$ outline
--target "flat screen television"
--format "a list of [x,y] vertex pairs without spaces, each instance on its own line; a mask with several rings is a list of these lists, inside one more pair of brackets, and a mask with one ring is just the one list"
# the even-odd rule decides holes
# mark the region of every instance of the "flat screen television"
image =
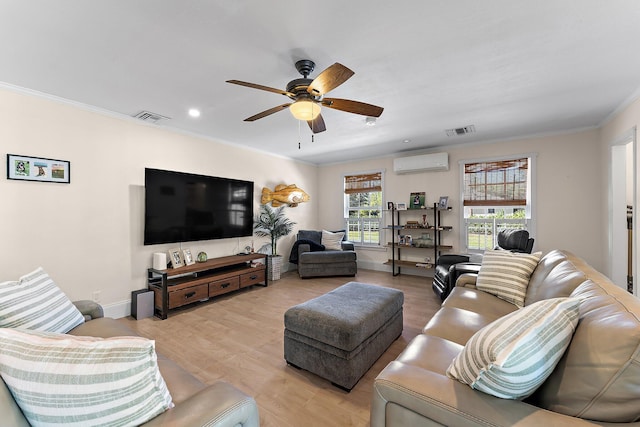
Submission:
[[145,168],[145,200],[144,245],[196,241],[251,236],[253,232],[253,204],[254,182],[164,170]]

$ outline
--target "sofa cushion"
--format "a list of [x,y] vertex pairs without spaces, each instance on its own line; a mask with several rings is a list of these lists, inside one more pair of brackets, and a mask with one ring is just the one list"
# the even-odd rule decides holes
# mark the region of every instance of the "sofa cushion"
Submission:
[[10,329],[0,329],[0,338],[3,344],[0,348],[0,374],[29,422],[34,426],[58,424],[63,425],[138,425],[151,419],[173,406],[170,394],[158,369],[154,342],[140,337],[123,337],[106,339]]
[[[602,277],[598,282],[588,280],[576,288],[572,295],[582,298],[580,320],[571,343],[564,356],[550,377],[531,398],[531,402],[546,409],[568,415],[603,422],[620,423],[640,420],[640,315],[640,300]],[[590,275],[591,267],[585,267],[585,271]]]
[[343,232],[331,232],[326,230],[322,230],[322,239],[321,243],[324,245],[326,250],[342,250],[341,243],[344,239],[345,233]]
[[492,251],[486,251],[481,265],[476,284],[477,289],[487,292],[518,306],[523,307],[530,276],[535,269],[540,259],[541,253],[539,252],[532,254],[513,253],[509,251],[496,250]]
[[16,281],[0,283],[0,328],[16,328],[43,331],[65,333],[84,322],[84,316],[79,311],[42,268],[37,269]]
[[299,230],[298,233],[297,239],[300,240],[308,240],[320,245],[322,244],[322,233],[321,231],[311,230]]
[[459,355],[455,357],[447,371],[447,375],[478,390],[504,399],[522,399],[534,392],[552,372],[569,344],[579,317],[580,298],[557,298],[536,303],[502,317],[478,331],[469,341]]

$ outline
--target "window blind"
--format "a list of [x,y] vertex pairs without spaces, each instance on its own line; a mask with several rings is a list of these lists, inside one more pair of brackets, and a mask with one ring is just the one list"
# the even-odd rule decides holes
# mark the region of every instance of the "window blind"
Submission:
[[527,202],[527,187],[529,163],[528,158],[520,158],[520,159],[470,163],[464,165],[464,206],[525,206]]
[[356,175],[351,175],[345,176],[344,189],[345,194],[373,192],[382,192],[382,172],[376,172],[374,173]]

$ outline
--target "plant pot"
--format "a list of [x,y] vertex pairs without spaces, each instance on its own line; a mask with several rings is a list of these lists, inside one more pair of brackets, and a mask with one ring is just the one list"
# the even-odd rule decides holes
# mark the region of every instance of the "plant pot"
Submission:
[[283,257],[279,255],[268,255],[267,260],[268,264],[269,280],[273,281],[275,280],[279,280],[281,276],[281,270],[283,261]]

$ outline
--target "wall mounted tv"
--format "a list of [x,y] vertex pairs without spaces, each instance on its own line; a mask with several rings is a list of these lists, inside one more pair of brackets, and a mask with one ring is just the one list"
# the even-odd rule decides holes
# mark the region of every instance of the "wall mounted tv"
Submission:
[[252,236],[253,232],[253,204],[254,182],[147,168],[145,168],[145,205],[144,244],[147,245]]

